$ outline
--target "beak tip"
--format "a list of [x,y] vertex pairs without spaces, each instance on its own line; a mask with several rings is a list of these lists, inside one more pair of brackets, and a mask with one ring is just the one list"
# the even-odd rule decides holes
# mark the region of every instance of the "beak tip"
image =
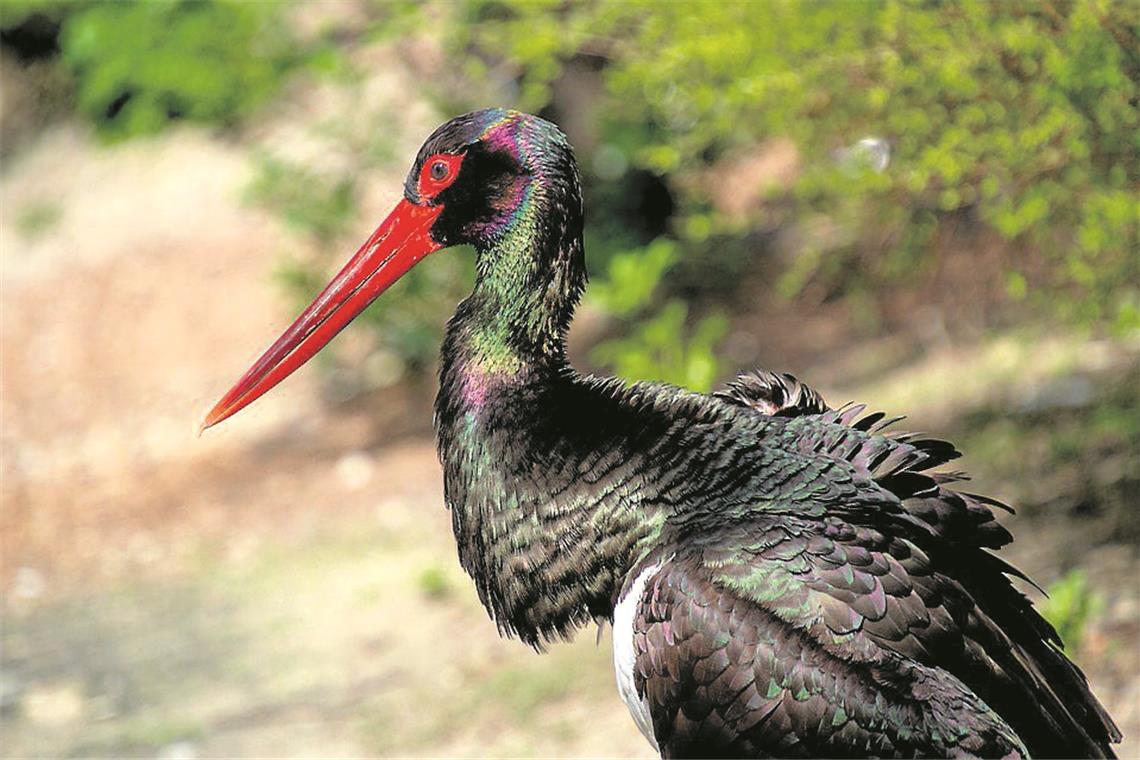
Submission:
[[214,407],[202,420],[199,424],[197,430],[197,436],[200,437],[208,429],[214,426],[223,420],[229,415],[225,413],[226,410],[221,408],[220,404]]
[[420,206],[403,198],[364,244],[309,306],[208,413],[198,427],[198,435],[235,414],[257,399],[311,358],[368,305],[426,255],[443,247],[431,235],[431,227],[442,211],[442,206]]

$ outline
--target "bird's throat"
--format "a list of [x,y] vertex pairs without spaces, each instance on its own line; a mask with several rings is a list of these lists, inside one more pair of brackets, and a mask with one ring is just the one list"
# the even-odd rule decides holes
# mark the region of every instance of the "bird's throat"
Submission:
[[585,280],[580,230],[556,239],[543,235],[531,235],[533,225],[524,217],[488,246],[477,250],[477,278],[472,292],[459,307],[449,324],[443,348],[443,365],[456,364],[477,377],[496,376],[502,380],[525,377],[541,371],[558,371],[565,367],[565,338]]

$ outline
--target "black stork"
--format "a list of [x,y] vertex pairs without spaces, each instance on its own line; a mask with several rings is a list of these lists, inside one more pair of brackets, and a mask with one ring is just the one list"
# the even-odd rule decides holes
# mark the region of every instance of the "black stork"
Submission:
[[492,108],[457,117],[438,128],[420,150],[397,206],[329,285],[208,414],[202,426],[215,425],[250,403],[304,363],[399,277],[432,251],[459,244],[474,246],[477,272],[474,288],[447,325],[434,419],[459,558],[500,632],[539,648],[593,620],[612,621],[617,685],[638,726],[663,757],[872,756],[1110,757],[1120,732],[1062,649],[1057,635],[1009,580],[1020,573],[992,552],[1012,540],[993,515],[1000,502],[954,489],[962,474],[931,471],[959,455],[950,443],[883,431],[892,422],[857,405],[831,410],[820,396],[788,375],[748,372],[711,397],[663,384],[621,382],[579,374],[566,361],[565,336],[586,281],[580,180],[571,147],[557,126],[528,114]]

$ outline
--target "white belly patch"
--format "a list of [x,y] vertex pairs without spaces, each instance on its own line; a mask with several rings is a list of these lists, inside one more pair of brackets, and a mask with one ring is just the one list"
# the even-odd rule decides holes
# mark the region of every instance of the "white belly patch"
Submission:
[[646,568],[636,578],[625,595],[620,598],[614,612],[613,627],[613,650],[615,674],[619,694],[627,706],[637,726],[656,751],[660,751],[655,738],[648,704],[637,692],[634,680],[634,669],[635,655],[633,625],[636,610],[648,581],[662,566],[658,564]]

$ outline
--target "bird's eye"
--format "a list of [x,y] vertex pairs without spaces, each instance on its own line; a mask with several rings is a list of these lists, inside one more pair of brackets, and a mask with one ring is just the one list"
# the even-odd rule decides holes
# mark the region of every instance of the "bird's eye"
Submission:
[[432,180],[439,181],[445,179],[448,175],[450,170],[448,165],[443,161],[437,161],[432,164],[430,172]]

